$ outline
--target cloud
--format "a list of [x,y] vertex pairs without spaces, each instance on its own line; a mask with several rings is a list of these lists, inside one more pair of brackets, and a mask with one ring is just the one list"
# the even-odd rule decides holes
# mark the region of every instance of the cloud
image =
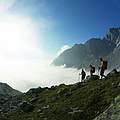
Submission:
[[16,1],[17,0],[0,0],[0,12],[5,12],[6,11],[13,6]]
[[41,48],[39,43],[41,38],[37,36],[36,31],[37,31],[33,21],[30,18],[26,17],[22,17],[14,15],[8,14],[3,14],[5,15],[1,17],[0,22],[0,41],[0,57],[2,57],[8,59],[30,59],[35,58],[41,56],[42,52]]
[[41,62],[39,61],[29,61],[19,62],[17,63],[16,61],[10,62],[12,64],[9,64],[9,61],[6,61],[6,65],[2,66],[4,65],[0,64],[0,81],[6,83],[7,83],[11,86],[16,89],[24,92],[30,89],[30,88],[34,88],[39,86],[44,87],[48,86],[49,87],[53,85],[57,85],[65,83],[66,84],[70,84],[74,83],[79,82],[78,75],[78,71],[75,69],[70,69],[72,68],[66,69],[62,67],[59,67],[49,66],[49,63],[46,63],[46,61]]
[[58,56],[66,50],[72,48],[68,45],[63,45],[65,46],[61,47],[62,48],[58,51],[57,56]]

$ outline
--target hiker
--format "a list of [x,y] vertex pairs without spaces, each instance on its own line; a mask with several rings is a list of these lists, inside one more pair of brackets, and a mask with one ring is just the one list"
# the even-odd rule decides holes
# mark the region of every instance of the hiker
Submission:
[[90,74],[92,77],[93,73],[95,73],[95,67],[94,66],[90,64],[89,67],[90,65]]
[[106,79],[106,75],[105,77],[104,73],[107,68],[107,66],[108,62],[105,60],[102,59],[104,58],[100,58],[100,65],[99,70],[100,68],[100,72],[101,80],[104,76]]
[[83,81],[84,80],[86,76],[86,73],[83,68],[81,72],[79,75],[81,75],[81,81]]

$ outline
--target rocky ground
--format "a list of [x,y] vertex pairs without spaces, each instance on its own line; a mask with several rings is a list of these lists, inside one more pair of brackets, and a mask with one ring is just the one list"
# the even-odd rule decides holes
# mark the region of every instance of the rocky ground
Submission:
[[93,120],[120,120],[120,95],[116,97],[108,108],[100,115]]
[[41,87],[34,89],[30,89],[28,92],[18,96],[14,96],[10,97],[6,96],[0,96],[0,120],[53,120],[94,120],[92,119],[99,120],[119,120],[120,115],[120,111],[119,107],[120,101],[119,97],[120,93],[120,73],[114,73],[114,71],[112,71],[107,77],[106,79],[102,80],[96,79],[92,80],[88,80],[84,82],[78,83],[71,85],[66,85],[62,84],[58,86],[53,86],[50,88],[41,88]]

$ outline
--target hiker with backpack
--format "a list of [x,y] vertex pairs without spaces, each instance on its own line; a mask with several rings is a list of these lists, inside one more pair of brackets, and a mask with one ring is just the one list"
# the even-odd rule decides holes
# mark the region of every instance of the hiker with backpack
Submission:
[[100,68],[100,72],[101,80],[104,76],[106,79],[106,76],[104,74],[105,70],[107,69],[108,63],[105,59],[104,61],[103,58],[100,58],[100,65],[99,70]]
[[84,69],[82,69],[81,73],[78,74],[81,75],[81,81],[83,81],[84,80],[86,76],[86,71],[85,73]]
[[90,74],[92,77],[93,73],[95,73],[95,67],[94,66],[90,64],[89,67],[90,65]]

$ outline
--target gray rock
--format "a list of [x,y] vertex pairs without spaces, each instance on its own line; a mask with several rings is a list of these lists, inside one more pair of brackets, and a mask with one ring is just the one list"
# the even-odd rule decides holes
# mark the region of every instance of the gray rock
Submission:
[[42,108],[43,109],[47,109],[51,106],[47,105]]
[[10,112],[16,111],[17,107],[18,106],[10,106]]
[[43,110],[39,109],[38,108],[37,113],[42,113],[42,111]]
[[69,91],[68,90],[67,88],[62,88],[58,90],[57,93],[58,95],[62,96]]
[[34,107],[33,105],[26,101],[24,101],[19,104],[20,109],[24,112],[29,112],[33,111]]
[[120,83],[116,86],[120,87]]
[[90,75],[86,77],[85,81],[90,80],[98,80],[99,78],[99,76],[98,75],[94,75],[90,76]]
[[69,112],[67,113],[72,115],[76,113],[82,113],[83,111],[84,110],[80,110],[77,106],[77,108],[71,108],[71,112]]
[[71,90],[71,89],[66,88],[62,88],[57,91],[57,95],[55,99],[53,100],[55,100],[61,97],[70,97],[72,95]]
[[120,96],[116,97],[115,99],[111,104],[108,109],[105,110],[107,111],[105,111],[100,115],[93,120],[120,120],[120,105],[119,107],[120,103]]
[[39,99],[36,97],[31,99],[30,98],[30,103],[33,103],[37,101]]

